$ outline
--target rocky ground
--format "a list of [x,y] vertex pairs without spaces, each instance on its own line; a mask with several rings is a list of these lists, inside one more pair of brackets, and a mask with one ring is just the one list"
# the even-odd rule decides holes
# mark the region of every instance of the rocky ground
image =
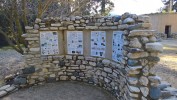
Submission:
[[[18,72],[21,67],[22,69],[25,65],[23,57],[17,52],[11,49],[6,49],[2,48],[4,49],[0,49],[0,80],[1,80],[6,76],[12,74],[14,74]],[[0,81],[0,85],[4,82]]]
[[170,39],[168,40],[164,40],[161,42],[164,46],[163,49],[164,49],[163,53],[159,55],[160,57],[160,61],[154,68],[154,72],[159,76],[163,79],[161,80],[164,81],[171,83],[169,84],[172,84],[173,87],[177,88],[177,77],[176,79],[177,75],[177,40],[174,40]]

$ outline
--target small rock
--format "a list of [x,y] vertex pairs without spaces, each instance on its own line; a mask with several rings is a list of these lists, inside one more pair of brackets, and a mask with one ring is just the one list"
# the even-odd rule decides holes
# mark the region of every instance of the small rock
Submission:
[[137,48],[131,48],[130,47],[129,52],[134,53],[139,52],[143,52],[144,50]]
[[102,63],[106,65],[109,65],[110,64],[110,60],[105,59],[101,61],[103,62]]
[[141,93],[142,91],[143,96],[147,97],[147,96],[149,93],[149,89],[146,87],[140,87]]
[[161,78],[157,76],[149,76],[148,78],[151,82],[156,83],[160,83],[161,82]]
[[129,86],[130,91],[132,92],[139,93],[140,91],[141,90],[137,87],[131,86]]
[[123,20],[123,24],[131,24],[135,23],[135,20],[131,18],[127,18]]
[[35,23],[40,23],[41,21],[41,19],[37,18],[36,17]]
[[19,76],[18,76],[14,78],[14,84],[17,85],[23,85],[27,83],[27,79],[23,77]]
[[141,85],[146,86],[147,86],[148,82],[149,84],[148,78],[147,78],[143,76],[141,77],[140,77],[139,81]]
[[22,69],[23,74],[31,74],[35,72],[35,67],[33,66],[32,66]]
[[150,41],[149,40],[147,37],[142,37],[141,40],[143,44],[144,42],[144,44]]
[[139,65],[139,61],[137,60],[133,60],[129,59],[127,63],[128,63],[129,66],[134,66]]
[[172,87],[168,87],[164,89],[166,91],[177,92],[177,89]]
[[130,42],[129,46],[135,48],[141,48],[142,46],[138,39],[139,38],[134,38],[130,40]]
[[6,95],[8,93],[5,91],[0,91],[0,97],[2,97]]
[[104,71],[109,72],[107,73],[112,73],[112,69],[110,68],[104,67]]
[[156,42],[157,40],[155,36],[151,36],[149,39],[150,42]]
[[129,77],[128,80],[129,84],[136,85],[138,82],[138,78],[133,77]]
[[137,52],[135,53],[128,53],[127,57],[128,55],[128,58],[134,59],[147,57],[148,55],[148,53],[146,52]]
[[157,99],[159,99],[161,95],[161,91],[159,87],[151,87],[150,89],[150,93],[149,91],[151,99],[159,100]]
[[39,25],[37,24],[35,24],[34,27],[34,29],[38,30],[39,29]]

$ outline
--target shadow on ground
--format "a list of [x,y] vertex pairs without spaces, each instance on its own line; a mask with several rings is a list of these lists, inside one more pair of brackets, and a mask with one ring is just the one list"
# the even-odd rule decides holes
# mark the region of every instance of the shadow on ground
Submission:
[[117,100],[105,90],[94,86],[83,83],[73,82],[57,82],[55,83],[47,83],[43,85],[30,87],[31,88],[22,89],[3,98],[0,100]]

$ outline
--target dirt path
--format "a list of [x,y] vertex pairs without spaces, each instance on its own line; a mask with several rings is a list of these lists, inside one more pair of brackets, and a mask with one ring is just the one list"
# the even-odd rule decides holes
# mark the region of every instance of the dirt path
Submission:
[[163,81],[166,81],[172,84],[173,87],[177,88],[177,40],[164,40],[161,42],[164,46],[163,48],[164,50],[162,54],[160,54],[160,58],[161,60],[156,66],[154,70],[157,75],[161,77]]
[[55,83],[47,83],[44,85],[40,86],[36,86],[29,88],[25,89],[21,89],[21,90],[14,93],[1,99],[2,100],[117,100],[106,91],[100,88],[86,84],[82,83],[74,82],[57,82]]

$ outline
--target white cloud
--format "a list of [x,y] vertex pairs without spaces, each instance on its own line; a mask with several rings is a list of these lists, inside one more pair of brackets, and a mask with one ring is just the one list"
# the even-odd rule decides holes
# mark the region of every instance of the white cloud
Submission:
[[120,15],[126,12],[130,12],[130,13],[139,15],[140,14],[145,14],[158,12],[158,8],[159,10],[162,6],[163,8],[163,2],[162,4],[161,0],[111,0],[114,2],[115,6],[114,10],[110,13],[113,14]]

